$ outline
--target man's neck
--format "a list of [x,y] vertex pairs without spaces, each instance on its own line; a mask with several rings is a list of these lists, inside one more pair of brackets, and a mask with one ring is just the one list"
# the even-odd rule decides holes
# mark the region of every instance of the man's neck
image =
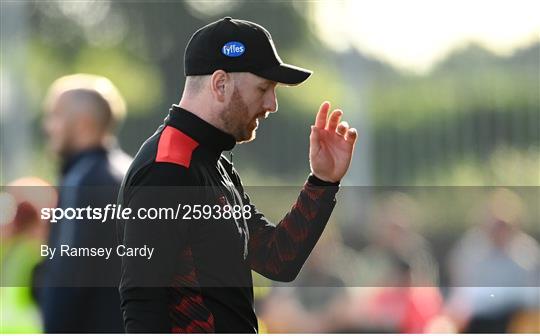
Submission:
[[197,100],[186,99],[184,96],[181,100],[178,105],[178,106],[191,113],[192,113],[201,119],[224,132],[228,133],[224,126],[219,117],[219,112],[215,111],[212,111],[211,107],[208,106],[208,104]]

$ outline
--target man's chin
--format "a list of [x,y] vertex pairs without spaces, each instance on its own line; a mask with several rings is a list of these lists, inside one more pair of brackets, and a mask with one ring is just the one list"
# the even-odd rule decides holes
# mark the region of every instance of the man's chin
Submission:
[[246,135],[246,136],[239,137],[238,136],[236,140],[237,144],[246,143],[252,141],[256,138],[256,129],[250,132],[252,133]]

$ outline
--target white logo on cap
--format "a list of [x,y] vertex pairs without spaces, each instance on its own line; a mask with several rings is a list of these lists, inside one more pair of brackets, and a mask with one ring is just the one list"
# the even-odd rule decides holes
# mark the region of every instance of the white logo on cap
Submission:
[[245,51],[246,49],[244,45],[240,42],[236,41],[231,41],[222,46],[222,54],[228,57],[238,57],[242,55]]

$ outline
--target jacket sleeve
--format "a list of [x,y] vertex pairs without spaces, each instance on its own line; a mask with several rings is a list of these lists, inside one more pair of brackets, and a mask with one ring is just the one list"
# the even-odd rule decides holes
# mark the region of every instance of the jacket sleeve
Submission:
[[173,280],[176,265],[175,260],[185,243],[189,222],[178,219],[162,219],[143,220],[137,213],[138,209],[163,208],[176,209],[187,197],[189,186],[195,184],[193,179],[186,168],[170,163],[153,163],[149,168],[135,176],[130,183],[123,188],[122,201],[124,207],[131,207],[133,215],[140,219],[129,219],[123,222],[119,231],[121,232],[120,243],[128,247],[141,247],[145,245],[155,249],[152,258],[130,257],[126,256],[122,258],[122,269],[120,287],[121,307],[127,333],[171,333],[172,325],[169,315],[169,288]]
[[291,209],[277,225],[270,222],[252,205],[248,195],[243,191],[244,203],[250,205],[252,209],[252,215],[248,223],[250,237],[248,248],[248,260],[253,270],[272,280],[288,282],[295,279],[325,228],[336,202],[335,197],[339,187],[339,183],[329,183],[321,180],[311,174]]

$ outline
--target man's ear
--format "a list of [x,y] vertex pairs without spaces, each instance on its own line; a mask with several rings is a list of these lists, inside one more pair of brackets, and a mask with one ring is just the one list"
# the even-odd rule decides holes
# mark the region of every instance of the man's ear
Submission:
[[225,102],[230,91],[230,87],[232,79],[229,74],[222,70],[216,70],[212,75],[210,80],[211,90],[212,94],[215,99],[221,103]]

